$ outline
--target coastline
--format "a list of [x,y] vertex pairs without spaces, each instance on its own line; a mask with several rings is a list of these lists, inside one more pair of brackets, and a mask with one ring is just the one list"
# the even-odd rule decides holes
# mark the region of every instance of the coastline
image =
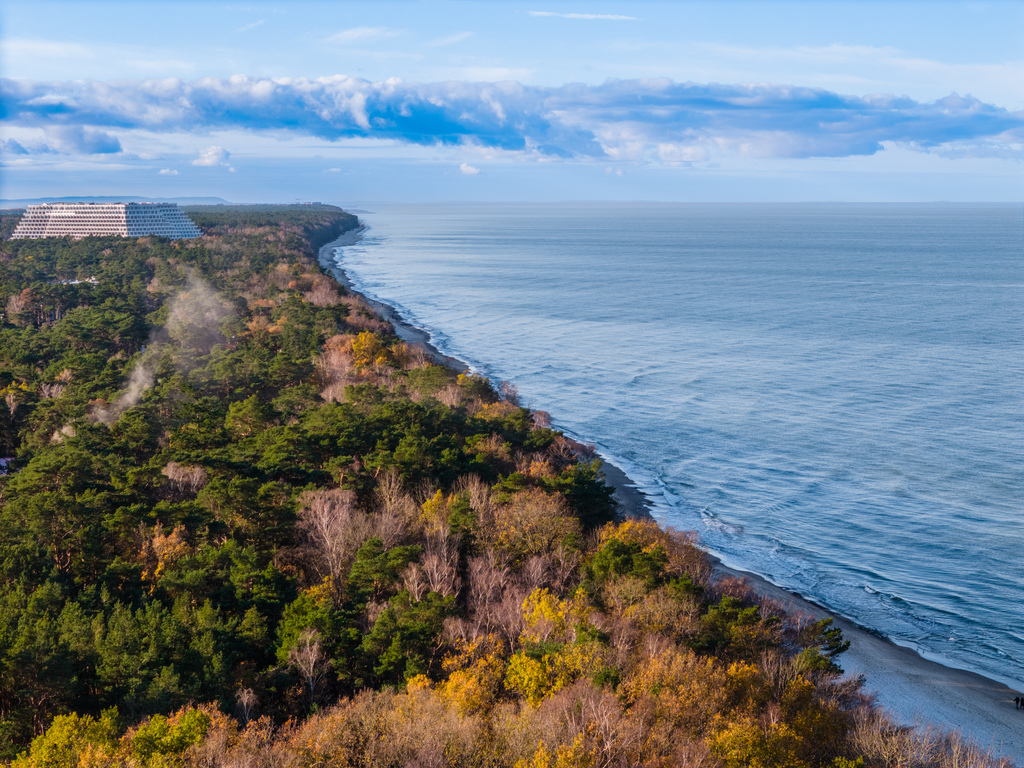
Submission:
[[[319,264],[350,292],[358,295],[394,327],[396,334],[401,340],[422,348],[430,359],[459,372],[467,372],[471,368],[466,362],[444,354],[433,344],[429,332],[407,322],[394,307],[365,295],[354,288],[352,281],[344,270],[333,259],[333,249],[354,245],[368,228],[364,225],[356,229],[345,232],[337,239],[321,247],[318,256]],[[652,517],[650,504],[645,493],[616,465],[601,456],[603,473],[607,484],[614,490],[613,497],[625,515],[631,517]]]
[[460,372],[467,372],[470,368],[463,361],[443,354],[432,344],[430,334],[423,329],[410,324],[391,306],[365,295],[354,288],[351,280],[342,268],[337,266],[332,257],[335,248],[350,246],[358,242],[368,227],[364,225],[355,229],[346,231],[338,239],[322,246],[319,251],[318,260],[320,266],[329,272],[333,278],[350,292],[359,296],[389,323],[393,326],[396,334],[402,341],[421,347],[432,360]]
[[[804,614],[814,619],[830,617],[851,643],[850,648],[839,660],[847,674],[867,678],[863,689],[896,720],[907,725],[930,726],[958,732],[978,743],[995,757],[1006,758],[1024,765],[1024,713],[1013,708],[1013,698],[1018,694],[1004,684],[975,673],[947,666],[925,658],[916,651],[879,636],[840,615],[831,612],[801,595],[778,586],[755,574],[727,566],[709,553],[716,577],[742,578],[757,594],[775,601],[790,615]],[[348,290],[360,296],[394,327],[397,336],[408,343],[422,347],[433,360],[461,372],[469,369],[465,362],[443,354],[432,344],[430,333],[406,322],[394,307],[366,296],[353,288],[352,281],[333,258],[334,249],[355,244],[366,230],[365,226],[344,233],[339,239],[320,247],[319,264]],[[646,495],[619,467],[602,458],[605,479],[625,515],[653,517]]]
[[1014,709],[1013,698],[1019,694],[1003,684],[976,673],[947,666],[925,658],[913,649],[902,646],[824,608],[801,595],[784,589],[755,574],[728,567],[710,554],[717,574],[744,579],[755,592],[776,602],[790,615],[804,614],[816,619],[831,617],[852,645],[838,660],[847,675],[865,676],[864,691],[873,695],[875,701],[900,723],[925,727],[931,726],[961,733],[991,752],[993,756],[1007,758],[1024,765],[1024,712]]

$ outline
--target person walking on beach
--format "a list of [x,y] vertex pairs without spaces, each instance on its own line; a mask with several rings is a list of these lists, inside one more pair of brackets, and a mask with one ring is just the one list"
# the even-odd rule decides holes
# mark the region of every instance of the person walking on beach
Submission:
[[1021,703],[1021,699],[1018,695],[1018,697],[1015,697],[1014,701],[1015,705],[1015,709],[1020,709]]

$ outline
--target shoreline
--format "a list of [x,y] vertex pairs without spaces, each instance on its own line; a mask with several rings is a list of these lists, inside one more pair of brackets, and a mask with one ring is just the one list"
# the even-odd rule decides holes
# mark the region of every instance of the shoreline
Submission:
[[318,262],[323,269],[327,270],[336,281],[342,285],[351,293],[359,296],[388,322],[392,325],[398,338],[405,342],[421,347],[432,360],[460,372],[469,372],[469,367],[465,362],[443,354],[432,344],[430,333],[405,321],[394,307],[374,299],[355,289],[351,280],[343,269],[338,266],[332,257],[334,249],[354,245],[360,240],[367,227],[363,225],[355,229],[346,231],[336,240],[321,246],[318,255]]
[[[1007,758],[1024,766],[1024,712],[1013,709],[1013,697],[1019,694],[1004,684],[984,676],[927,659],[918,652],[879,635],[845,617],[828,610],[800,594],[778,586],[753,573],[727,566],[711,553],[707,554],[716,577],[742,578],[757,594],[775,601],[790,615],[806,615],[816,620],[830,616],[852,645],[838,660],[847,675],[866,677],[863,689],[892,717],[904,725],[930,726],[961,733],[998,757]],[[394,327],[396,335],[404,341],[421,347],[436,362],[462,372],[470,369],[464,361],[443,354],[432,344],[430,332],[409,324],[394,307],[369,297],[354,288],[350,278],[334,259],[334,249],[356,244],[368,227],[364,225],[321,247],[317,258],[321,266],[349,291],[361,297]],[[618,466],[601,456],[604,478],[625,516],[654,518],[648,497]]]
[[1014,709],[1013,698],[1019,694],[1004,684],[977,673],[944,665],[926,658],[913,649],[903,646],[817,604],[802,595],[782,588],[755,574],[729,567],[709,553],[716,574],[744,579],[757,594],[774,600],[790,615],[806,614],[815,620],[830,617],[852,645],[838,660],[846,675],[865,677],[864,692],[869,693],[886,712],[904,725],[931,726],[961,733],[992,753],[993,757],[1003,757],[1024,765],[1024,712]]
[[[365,295],[354,288],[351,278],[333,259],[333,249],[357,244],[368,227],[364,226],[345,232],[337,239],[321,247],[318,256],[318,263],[350,292],[359,296],[393,326],[396,334],[402,341],[421,347],[432,360],[459,372],[468,372],[471,368],[465,361],[443,354],[433,343],[429,332],[407,322],[394,307]],[[614,490],[613,497],[627,517],[653,517],[647,496],[625,472],[604,457],[600,457],[607,485]]]

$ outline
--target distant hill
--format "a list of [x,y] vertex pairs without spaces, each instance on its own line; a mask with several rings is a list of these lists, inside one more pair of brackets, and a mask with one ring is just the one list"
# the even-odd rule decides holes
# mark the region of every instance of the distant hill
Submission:
[[206,205],[231,204],[227,201],[218,197],[165,197],[153,198],[125,195],[127,196],[83,196],[49,197],[30,199],[0,199],[0,208],[22,208],[27,206],[46,203],[67,202],[101,203],[116,202],[163,202],[176,203],[180,205]]

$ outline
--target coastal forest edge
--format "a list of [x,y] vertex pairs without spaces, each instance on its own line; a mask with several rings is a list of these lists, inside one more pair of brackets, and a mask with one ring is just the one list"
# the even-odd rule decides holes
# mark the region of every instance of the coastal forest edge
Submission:
[[429,351],[403,342],[363,298],[339,285],[317,265],[319,248],[360,225],[356,217],[332,206],[196,206],[185,210],[205,234],[194,240],[115,238],[8,240],[20,213],[0,214],[0,457],[0,760],[16,766],[402,766],[829,766],[996,765],[1000,762],[956,735],[900,726],[871,702],[838,663],[847,643],[829,621],[789,615],[738,580],[717,576],[693,536],[619,515],[592,450],[551,429],[547,415],[520,406],[514,388],[437,364]]

